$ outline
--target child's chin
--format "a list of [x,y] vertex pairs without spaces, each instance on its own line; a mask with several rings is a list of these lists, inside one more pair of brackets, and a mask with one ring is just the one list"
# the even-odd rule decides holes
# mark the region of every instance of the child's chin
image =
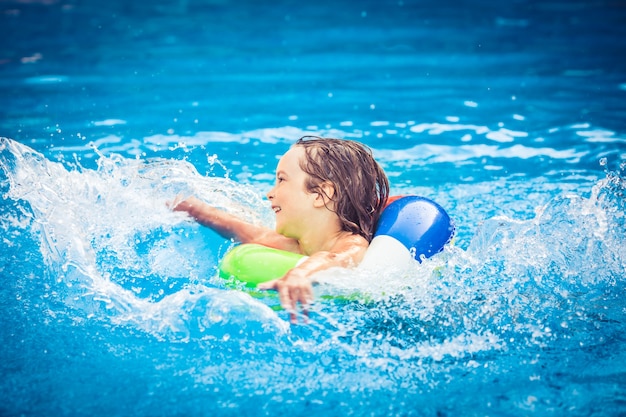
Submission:
[[276,232],[286,237],[290,238],[297,239],[297,234],[293,233],[293,230],[291,230],[287,227],[283,227],[277,226],[276,228]]

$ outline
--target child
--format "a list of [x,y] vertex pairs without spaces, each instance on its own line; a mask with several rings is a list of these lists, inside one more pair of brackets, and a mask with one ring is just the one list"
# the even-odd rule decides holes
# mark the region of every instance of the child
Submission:
[[173,210],[186,212],[200,223],[211,228],[224,237],[234,239],[242,243],[254,243],[306,255],[306,260],[279,279],[258,285],[258,289],[277,290],[282,307],[289,311],[291,322],[297,321],[295,314],[297,303],[301,304],[306,318],[308,314],[308,306],[313,300],[313,295],[311,278],[314,273],[332,267],[349,267],[359,265],[373,236],[375,226],[389,196],[389,184],[385,173],[374,159],[370,149],[355,141],[305,136],[297,141],[280,159],[276,172],[276,183],[267,196],[276,215],[276,230],[250,224],[192,197],[182,201],[176,200],[172,203]]

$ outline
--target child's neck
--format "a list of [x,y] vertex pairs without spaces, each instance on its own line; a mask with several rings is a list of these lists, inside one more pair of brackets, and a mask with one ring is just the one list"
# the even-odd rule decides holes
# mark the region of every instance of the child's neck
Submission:
[[317,252],[324,251],[329,251],[336,245],[339,240],[348,235],[351,235],[352,233],[340,230],[329,233],[316,233],[312,235],[302,237],[298,242],[301,252],[306,255],[309,256]]
[[297,240],[302,254],[309,255],[322,251],[330,251],[340,238],[345,236],[346,232],[342,230],[341,222],[338,216],[324,204],[318,202],[314,209],[308,212],[306,221],[303,225],[302,232]]

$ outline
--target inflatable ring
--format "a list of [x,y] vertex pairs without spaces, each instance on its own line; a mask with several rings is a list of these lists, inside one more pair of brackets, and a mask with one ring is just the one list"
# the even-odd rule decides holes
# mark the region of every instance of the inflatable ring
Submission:
[[[378,269],[403,268],[439,253],[452,239],[455,229],[453,222],[443,208],[432,200],[418,196],[399,196],[391,197],[378,222],[375,234],[365,255],[358,269]],[[303,255],[254,244],[242,244],[231,249],[220,261],[219,272],[221,277],[227,279],[234,278],[252,287],[260,283],[280,278],[308,257]]]
[[235,278],[251,286],[255,286],[258,284],[282,277],[291,269],[295,267],[300,263],[304,261],[307,257],[303,255],[282,250],[272,248],[257,244],[243,244],[235,247],[225,254],[220,262],[219,269],[220,277],[226,279]]
[[391,202],[384,210],[379,219],[374,237],[359,267],[365,269],[403,267],[415,260],[421,263],[423,259],[431,257],[442,250],[453,238],[455,227],[450,217],[440,205],[429,199],[419,196],[405,196]]

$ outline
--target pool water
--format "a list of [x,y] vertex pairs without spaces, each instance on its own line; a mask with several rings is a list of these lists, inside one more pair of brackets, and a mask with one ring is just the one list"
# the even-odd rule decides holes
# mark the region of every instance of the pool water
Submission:
[[[0,138],[0,415],[194,415],[321,415],[338,416],[547,415],[614,416],[626,414],[626,60],[626,9],[619,2],[523,1],[419,1],[249,2],[212,1],[98,2],[0,1]],[[370,146],[390,177],[393,194],[417,194],[433,199],[447,210],[458,228],[453,246],[409,270],[374,272],[336,269],[321,273],[309,324],[290,325],[274,294],[234,286],[218,278],[217,263],[233,243],[167,209],[166,203],[179,194],[196,196],[248,220],[271,226],[274,217],[264,196],[273,183],[277,160],[297,138],[310,134],[356,139]]]

